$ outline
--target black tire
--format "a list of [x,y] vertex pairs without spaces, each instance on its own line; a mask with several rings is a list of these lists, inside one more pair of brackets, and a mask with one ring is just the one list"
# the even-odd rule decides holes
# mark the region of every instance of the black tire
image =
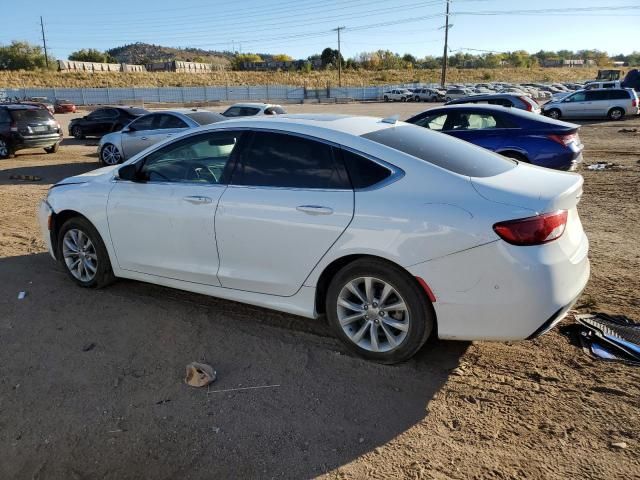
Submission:
[[385,95],[383,98],[384,102],[389,102],[389,97]]
[[547,116],[554,119],[560,119],[562,115],[560,110],[555,108],[544,112],[545,116]]
[[70,132],[71,135],[75,138],[79,140],[82,140],[86,138],[85,134],[80,126],[76,125],[77,126],[73,126]]
[[[99,234],[95,228],[88,220],[83,217],[78,216],[71,218],[64,223],[60,229],[57,236],[57,242],[56,257],[70,278],[78,285],[85,288],[102,288],[112,283],[115,279],[108,254],[105,246]],[[75,277],[71,272],[63,256],[63,240],[67,232],[72,229],[79,230],[90,239],[94,247],[97,258],[96,267],[96,271],[93,277],[87,281],[83,281]]]
[[445,100],[447,102],[449,102],[453,100],[449,97],[446,97]]
[[[99,156],[101,163],[105,166],[111,166],[116,165],[122,163],[123,159],[122,155],[119,151],[112,143],[107,143],[101,148]],[[117,152],[118,157],[116,162],[110,161],[108,157],[108,151],[107,146],[113,151]]]
[[[378,259],[364,258],[355,261],[342,268],[334,277],[329,286],[325,301],[325,309],[329,323],[332,327],[337,337],[341,339],[351,351],[367,359],[386,364],[392,364],[404,361],[412,357],[424,344],[435,327],[435,312],[425,293],[416,280],[401,268],[391,263]],[[398,346],[386,352],[374,352],[361,347],[352,341],[342,328],[338,316],[338,298],[343,288],[348,283],[360,277],[374,277],[390,285],[400,294],[406,305],[410,320],[406,336]]]
[[407,97],[402,97],[401,100],[401,102],[407,102]]
[[421,99],[419,96],[416,96],[414,99],[415,102],[418,103],[422,100]]
[[0,138],[0,159],[4,159],[9,158],[13,156],[13,151],[11,146],[8,141],[2,138]]
[[616,121],[621,120],[624,118],[625,112],[622,108],[618,107],[613,107],[615,108],[610,109],[607,115],[610,120]]
[[44,149],[47,154],[51,154],[56,153],[59,149],[60,142],[58,142],[56,143],[50,147],[45,147]]

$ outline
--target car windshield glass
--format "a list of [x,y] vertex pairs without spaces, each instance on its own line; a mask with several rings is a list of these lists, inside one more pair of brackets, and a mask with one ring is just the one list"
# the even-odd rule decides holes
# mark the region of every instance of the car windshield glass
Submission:
[[200,125],[205,125],[214,123],[219,121],[224,120],[224,117],[220,114],[212,112],[202,111],[200,112],[196,112],[188,113],[187,116],[189,117]]
[[[400,151],[458,174],[473,177],[488,177],[503,173],[515,167],[517,162],[489,152],[484,152],[470,145],[458,144],[455,149],[451,149],[449,142],[435,141],[433,134],[421,127],[413,125],[403,125],[395,127],[382,129],[362,135],[362,137]],[[468,155],[463,150],[464,148],[469,148]],[[461,154],[452,155],[452,150]]]
[[11,114],[14,120],[18,122],[23,121],[47,121],[52,118],[47,109],[20,109],[12,110]]

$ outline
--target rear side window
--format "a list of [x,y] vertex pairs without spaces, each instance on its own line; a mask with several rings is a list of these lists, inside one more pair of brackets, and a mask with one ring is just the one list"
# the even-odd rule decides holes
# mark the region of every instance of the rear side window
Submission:
[[[458,174],[473,177],[488,177],[503,173],[515,167],[516,162],[505,157],[480,150],[470,145],[457,144],[455,149],[450,148],[449,142],[434,138],[433,134],[422,128],[412,125],[403,125],[395,127],[382,129],[362,135],[362,137],[400,151]],[[463,151],[468,148],[468,155]]]
[[373,186],[388,178],[393,173],[389,169],[361,155],[346,150],[342,150],[343,159],[352,185],[354,189],[361,189]]
[[189,113],[186,115],[198,123],[200,125],[206,125],[214,123],[221,121],[225,119],[225,117],[218,113],[202,111],[203,112],[199,112]]
[[326,144],[313,140],[292,135],[268,132],[255,132],[248,147],[240,155],[240,160],[233,175],[232,184],[238,185],[295,188],[323,189],[350,188],[335,161],[333,148]]
[[155,128],[158,129],[172,129],[187,128],[188,126],[183,120],[173,115],[167,114],[159,114]]
[[229,117],[254,116],[258,114],[261,110],[259,108],[249,107],[231,107],[223,113],[224,116]]
[[621,90],[611,90],[607,92],[608,94],[608,98],[612,100],[621,100],[628,99],[630,98],[630,94],[628,92]]
[[596,101],[607,100],[609,97],[609,92],[601,89],[599,90],[593,90],[586,92],[586,101]]

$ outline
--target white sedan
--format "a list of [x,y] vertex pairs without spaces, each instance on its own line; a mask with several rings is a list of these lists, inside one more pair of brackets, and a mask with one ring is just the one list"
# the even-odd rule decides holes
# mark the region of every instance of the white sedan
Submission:
[[454,138],[391,119],[317,115],[289,115],[270,118],[243,118],[194,129],[145,150],[122,165],[105,168],[63,180],[51,188],[39,211],[39,221],[50,252],[78,285],[85,287],[103,287],[117,278],[128,278],[252,304],[313,318],[325,313],[336,333],[355,353],[389,364],[411,358],[432,334],[444,339],[477,340],[512,340],[532,338],[552,328],[567,312],[586,284],[589,276],[588,245],[576,208],[582,192],[582,176],[521,164]]

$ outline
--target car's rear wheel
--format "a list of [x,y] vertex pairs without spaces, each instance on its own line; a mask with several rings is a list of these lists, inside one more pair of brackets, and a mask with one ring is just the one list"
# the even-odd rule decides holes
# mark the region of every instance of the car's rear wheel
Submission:
[[384,102],[389,102],[389,97],[385,95],[383,98]]
[[326,295],[326,310],[328,319],[337,335],[353,351],[359,355],[377,362],[391,364],[406,360],[415,354],[424,344],[434,327],[435,317],[433,310],[417,281],[397,266],[377,259],[361,259],[353,262],[342,268],[331,281]]
[[53,145],[49,147],[45,147],[44,149],[47,154],[51,154],[56,153],[59,149],[59,147],[60,143],[58,142]]
[[77,126],[72,127],[71,132],[70,132],[73,137],[77,139],[81,140],[85,138],[85,134],[80,126],[76,125]]
[[422,99],[418,96],[417,95],[414,99],[415,102],[420,102],[421,100]]
[[451,97],[446,97],[445,100],[446,102],[450,102],[452,99]]
[[560,110],[556,109],[551,109],[544,113],[547,115],[547,116],[553,119],[560,119],[562,115],[561,114]]
[[115,278],[112,269],[106,248],[98,232],[89,221],[81,217],[73,217],[64,223],[59,232],[57,254],[59,260],[72,280],[82,287],[100,288],[113,282]]
[[621,108],[615,107],[617,108],[612,108],[608,113],[608,118],[615,121],[620,120],[623,118],[625,113],[623,109]]
[[107,143],[102,148],[100,152],[100,159],[103,164],[107,166],[117,165],[117,164],[121,163],[123,159],[121,154],[117,147],[113,144]]

